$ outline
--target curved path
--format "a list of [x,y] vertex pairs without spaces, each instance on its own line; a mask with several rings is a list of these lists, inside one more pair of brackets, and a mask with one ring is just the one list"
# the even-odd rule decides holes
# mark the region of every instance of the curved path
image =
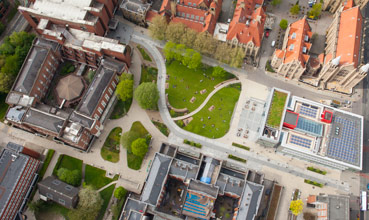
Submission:
[[[339,180],[323,177],[319,174],[306,172],[306,170],[296,167],[290,166],[285,162],[281,162],[271,159],[268,157],[254,152],[241,150],[228,144],[222,143],[216,140],[205,137],[189,132],[178,127],[171,117],[168,109],[166,105],[165,94],[165,88],[166,70],[164,58],[156,47],[163,47],[158,43],[136,33],[132,35],[132,41],[140,44],[150,52],[156,63],[158,68],[158,79],[157,84],[160,96],[158,104],[161,117],[172,133],[176,136],[182,139],[188,139],[203,145],[202,151],[206,151],[206,148],[209,148],[209,152],[219,151],[217,153],[218,157],[222,156],[227,157],[230,152],[234,155],[256,163],[265,166],[307,179],[322,183],[340,190],[350,192],[350,186],[346,183],[341,183]],[[230,71],[230,68],[225,67],[226,71]],[[192,149],[190,150],[198,151],[198,149]]]
[[171,119],[174,120],[182,120],[192,116],[193,115],[199,112],[207,103],[213,95],[221,89],[228,86],[229,85],[238,83],[242,83],[241,82],[240,80],[232,80],[234,81],[230,81],[219,86],[210,93],[199,107],[193,111],[188,114],[174,118]]

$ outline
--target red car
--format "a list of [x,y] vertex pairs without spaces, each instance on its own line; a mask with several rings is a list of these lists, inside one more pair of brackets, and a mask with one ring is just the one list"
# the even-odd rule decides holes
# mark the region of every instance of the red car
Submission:
[[268,38],[269,36],[270,31],[268,29],[265,33],[265,37]]

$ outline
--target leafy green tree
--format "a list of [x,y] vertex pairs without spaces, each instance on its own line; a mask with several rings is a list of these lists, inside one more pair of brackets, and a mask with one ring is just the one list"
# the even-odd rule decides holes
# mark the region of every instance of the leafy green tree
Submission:
[[171,41],[177,44],[181,43],[182,37],[185,35],[186,31],[186,27],[183,23],[175,22],[170,22],[166,29],[165,35],[167,40]]
[[290,13],[293,15],[298,15],[300,11],[300,6],[297,4],[293,5],[290,9]]
[[293,215],[297,216],[302,213],[303,209],[303,203],[301,199],[299,200],[295,200],[291,201],[290,205],[290,209]]
[[272,0],[271,3],[273,6],[277,6],[277,5],[281,4],[282,0]]
[[134,92],[134,98],[143,109],[156,109],[157,107],[157,103],[159,99],[159,92],[157,88],[156,84],[155,84],[151,82],[144,82],[138,86]]
[[225,54],[231,54],[232,48],[227,44],[222,42],[218,42],[218,47],[217,45],[216,51],[214,57],[219,61],[228,64],[230,64],[231,57],[229,56],[225,56]]
[[181,44],[177,44],[176,46],[175,53],[175,59],[180,62],[183,60],[183,56],[185,53],[186,49],[185,45]]
[[136,132],[130,130],[130,131],[123,133],[123,135],[121,137],[121,142],[122,146],[128,150],[128,152],[131,152],[131,146],[132,142],[140,137],[140,135]]
[[192,47],[194,42],[196,39],[198,33],[194,30],[189,28],[186,28],[186,31],[184,35],[183,33],[181,40],[181,44],[183,44],[187,47]]
[[133,87],[134,81],[131,79],[123,79],[125,80],[121,80],[118,84],[115,92],[118,98],[123,101],[126,101],[132,98],[133,96]]
[[312,8],[308,13],[309,17],[312,18],[318,18],[320,16],[322,9],[322,4],[320,3],[316,4],[315,3],[312,7]]
[[176,44],[170,41],[168,41],[165,45],[163,50],[164,54],[165,57],[168,62],[169,62],[175,59],[176,55]]
[[196,52],[192,55],[191,60],[188,66],[190,69],[194,69],[198,68],[201,64],[202,58],[201,54],[197,52]]
[[218,66],[217,66],[213,68],[212,75],[213,77],[217,77],[221,78],[225,77],[226,73],[226,72],[222,67]]
[[78,170],[74,170],[72,171],[68,169],[64,168],[61,168],[57,170],[57,175],[60,180],[74,186],[79,186],[81,181],[81,175],[79,171]]
[[5,28],[5,25],[4,24],[0,22],[0,35],[4,32]]
[[209,33],[205,32],[201,32],[201,33],[197,35],[196,39],[193,44],[193,49],[202,53],[203,54],[210,56],[212,56],[215,52],[217,43],[216,41]]
[[79,200],[77,208],[70,211],[69,210],[68,216],[70,220],[83,220],[96,219],[103,204],[103,200],[100,194],[90,186],[85,187],[87,188],[82,188],[79,193]]
[[9,92],[16,77],[16,76],[2,72],[0,72],[0,92],[7,93]]
[[284,30],[286,30],[288,26],[288,21],[286,19],[282,19],[279,24],[280,28]]
[[114,197],[118,199],[119,200],[123,199],[125,196],[127,192],[128,191],[121,186],[120,186],[116,188],[114,192]]
[[148,150],[148,146],[146,142],[146,139],[142,138],[139,138],[132,142],[131,150],[132,148],[132,153],[137,156],[142,158],[143,157],[144,157]]
[[192,49],[186,49],[186,51],[183,56],[182,63],[183,65],[188,66],[189,66],[190,62],[191,64],[192,56],[194,55],[195,51]]
[[231,52],[231,59],[230,66],[238,68],[242,66],[243,60],[245,56],[245,51],[241,48],[233,48]]
[[31,211],[35,214],[39,212],[41,210],[42,210],[45,205],[45,202],[42,200],[38,200],[36,201],[32,201],[28,203],[28,207],[30,211]]
[[17,75],[22,63],[19,62],[19,57],[16,55],[10,55],[12,56],[8,56],[5,58],[5,62],[4,64],[1,68],[1,72],[7,74],[9,74],[15,76]]
[[155,16],[152,21],[152,23],[149,27],[149,32],[152,38],[159,40],[163,40],[165,39],[165,35],[166,29],[168,25],[165,17],[163,16]]

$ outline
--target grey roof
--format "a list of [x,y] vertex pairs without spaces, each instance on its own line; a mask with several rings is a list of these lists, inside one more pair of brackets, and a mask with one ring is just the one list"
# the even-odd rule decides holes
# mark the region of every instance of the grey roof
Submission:
[[38,46],[33,46],[26,59],[19,73],[19,76],[15,85],[14,90],[25,94],[29,94],[37,77],[39,71],[42,64],[46,58],[48,53],[48,49]]
[[32,109],[29,109],[29,110],[24,118],[24,122],[56,133],[59,133],[66,119],[59,117],[46,113]]
[[[101,64],[105,67],[109,69],[114,70],[120,73],[123,72],[123,71],[126,66],[126,64],[125,63],[114,59],[109,57],[104,57],[104,58],[101,62]],[[128,48],[128,46],[125,47]]]
[[177,177],[181,177],[183,179],[187,179],[196,178],[199,168],[199,166],[197,165],[192,164],[182,160],[177,159],[173,159],[173,161],[170,168],[169,174]]
[[73,112],[70,117],[69,120],[73,122],[79,123],[81,125],[85,127],[91,128],[92,124],[93,126],[94,120],[92,119],[87,117],[77,113],[78,112]]
[[196,191],[196,192],[210,196],[214,198],[217,198],[218,193],[219,189],[219,187],[217,186],[207,184],[197,180],[191,179],[188,188],[188,190]]
[[262,185],[246,181],[246,185],[242,197],[241,197],[239,209],[236,220],[253,220],[255,217],[257,213],[260,203],[264,186]]
[[53,176],[49,176],[44,179],[38,183],[38,185],[39,193],[45,197],[47,193],[53,196],[51,197],[53,198],[47,197],[50,199],[59,203],[59,199],[61,199],[65,201],[65,206],[68,207],[73,207],[74,205],[73,206],[74,201],[78,195],[79,191],[79,189],[59,180]]
[[[30,187],[31,183],[39,165],[39,161],[26,155],[17,153],[19,147],[19,146],[8,145],[8,148],[3,150],[0,157],[0,216],[4,215],[5,208],[6,206],[8,211],[15,210],[15,212],[7,219],[14,219],[15,215],[19,210],[25,196]],[[20,193],[20,197],[12,197],[14,191]],[[16,151],[11,150],[14,146]]]
[[92,114],[95,110],[104,91],[108,85],[114,75],[114,71],[111,70],[106,68],[105,68],[102,64],[97,71],[93,80],[88,89],[81,102],[81,104],[78,109],[78,111],[89,116],[93,115]]
[[6,116],[6,119],[16,122],[21,122],[22,118],[26,111],[25,109],[19,108],[19,106],[15,106],[17,107],[9,108],[8,112]]
[[317,201],[327,203],[328,209],[328,219],[333,220],[349,220],[350,218],[350,213],[349,208],[350,210],[349,202],[349,198],[348,196],[338,195],[324,195],[320,196],[317,196]]
[[37,38],[34,44],[37,45],[47,48],[52,49],[54,51],[56,50],[59,44],[56,42],[55,42],[41,38]]
[[290,112],[286,111],[285,118],[284,117],[284,122],[285,122],[292,125],[296,125],[297,123],[297,121],[298,115]]
[[139,213],[135,211],[130,211],[130,213],[128,219],[129,220],[140,220],[143,215],[143,213]]
[[128,198],[124,207],[123,214],[121,216],[120,220],[124,220],[129,216],[132,211],[143,212],[146,210],[147,205],[145,203],[135,200],[131,198]]
[[218,186],[221,194],[228,193],[235,194],[233,195],[241,196],[244,189],[245,183],[245,181],[236,177],[234,177],[221,173],[220,173],[216,182],[215,185]]
[[155,157],[152,163],[148,177],[147,177],[145,186],[141,197],[141,201],[152,205],[156,205],[157,201],[163,185],[168,173],[172,159],[172,158],[166,156],[161,154],[156,153]]
[[149,9],[151,5],[145,1],[137,0],[125,0],[121,2],[120,8],[134,12],[141,14],[145,14],[148,9]]

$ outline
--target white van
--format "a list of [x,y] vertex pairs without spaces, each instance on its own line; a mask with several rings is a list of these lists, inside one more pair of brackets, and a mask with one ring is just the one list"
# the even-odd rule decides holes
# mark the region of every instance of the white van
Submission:
[[276,42],[274,41],[276,40],[272,41],[271,46],[272,47],[274,47]]

